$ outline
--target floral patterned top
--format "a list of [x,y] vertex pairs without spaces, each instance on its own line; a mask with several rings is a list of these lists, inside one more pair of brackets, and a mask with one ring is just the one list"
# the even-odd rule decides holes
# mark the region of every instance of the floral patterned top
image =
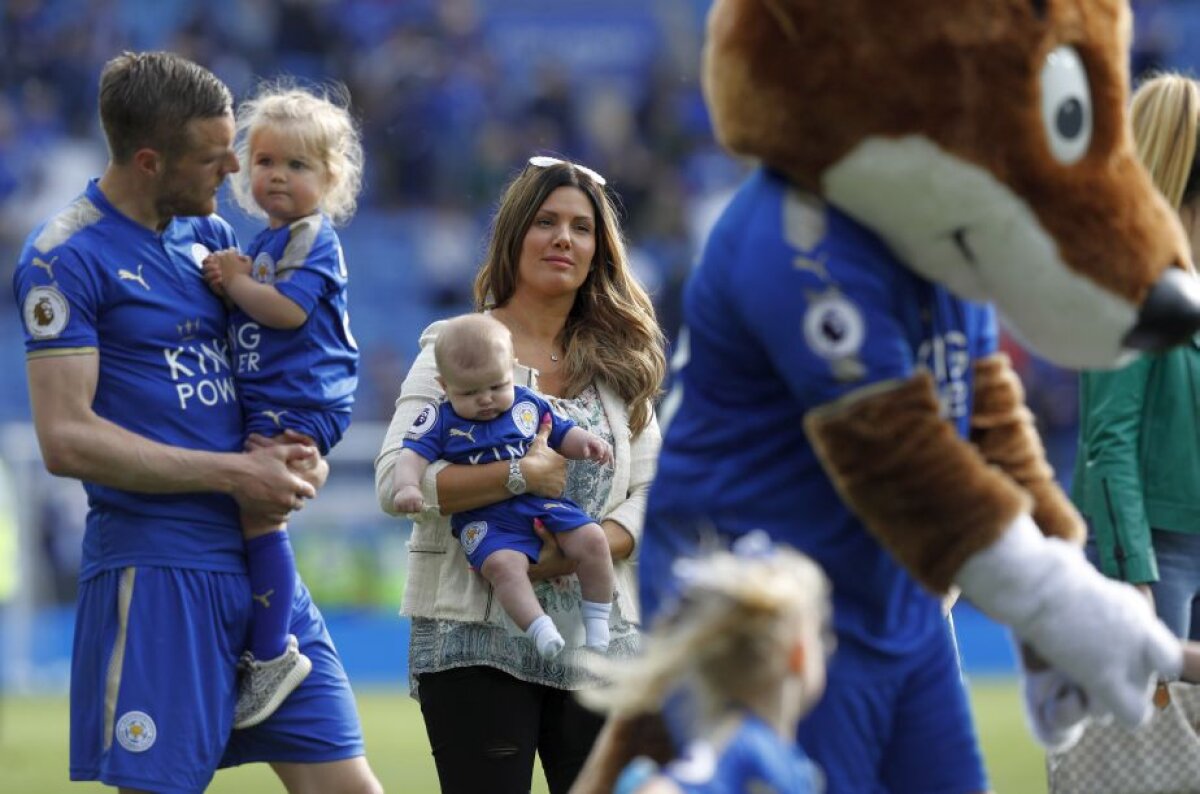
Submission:
[[[533,642],[507,617],[502,625],[416,617],[412,618],[409,667],[411,695],[417,696],[417,675],[470,666],[488,666],[500,669],[523,681],[568,690],[583,688],[594,680],[581,663],[589,652],[582,650],[583,628],[580,606],[582,598],[578,577],[572,575],[534,583],[535,593],[543,608],[554,620],[567,643],[567,649],[553,660],[545,660],[539,655]],[[571,460],[567,464],[567,481],[565,494],[590,515],[597,516],[603,509],[611,487],[612,469]],[[590,386],[575,398],[566,399],[545,395],[555,411],[612,444],[613,435],[596,387]],[[614,601],[610,624],[609,658],[631,657],[639,651],[639,635],[636,627],[621,614],[620,606]]]

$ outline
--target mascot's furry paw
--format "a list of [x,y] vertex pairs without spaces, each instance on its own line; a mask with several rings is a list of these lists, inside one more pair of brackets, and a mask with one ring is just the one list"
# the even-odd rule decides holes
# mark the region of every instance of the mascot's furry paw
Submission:
[[1084,692],[1090,713],[1095,716],[1111,714],[1130,728],[1141,724],[1152,714],[1151,694],[1158,678],[1177,679],[1183,666],[1183,644],[1155,616],[1149,602],[1131,586],[1105,578],[1088,563],[1078,548],[1059,539],[1044,537],[1028,516],[1021,516],[995,543],[972,557],[959,571],[958,581],[965,597],[994,618],[1011,626],[1016,634],[1068,680],[1076,682]]
[[1089,719],[1086,694],[1081,687],[1056,670],[1047,666],[1027,647],[1022,647],[1022,663],[1021,686],[1025,718],[1034,736],[1049,752],[1062,752],[1068,750],[1082,737]]

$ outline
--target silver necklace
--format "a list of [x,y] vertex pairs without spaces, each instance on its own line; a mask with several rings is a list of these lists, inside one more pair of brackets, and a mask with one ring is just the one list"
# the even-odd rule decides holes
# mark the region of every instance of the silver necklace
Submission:
[[[560,360],[560,355],[556,354],[552,349],[547,348],[536,342],[535,338],[523,323],[518,323],[518,329],[524,334],[526,338],[537,345],[547,355],[551,362],[557,364]],[[510,313],[509,318],[511,322],[514,318]]]

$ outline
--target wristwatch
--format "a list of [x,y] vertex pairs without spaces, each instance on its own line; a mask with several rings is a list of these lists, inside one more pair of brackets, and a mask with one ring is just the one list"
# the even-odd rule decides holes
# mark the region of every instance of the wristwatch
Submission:
[[505,484],[508,491],[514,495],[520,495],[526,492],[527,488],[527,482],[520,468],[520,460],[517,458],[509,458],[509,473]]

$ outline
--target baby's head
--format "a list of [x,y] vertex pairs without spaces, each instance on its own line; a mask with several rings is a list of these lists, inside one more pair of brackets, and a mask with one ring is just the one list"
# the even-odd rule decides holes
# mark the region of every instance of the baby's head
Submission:
[[348,110],[349,98],[346,90],[334,87],[317,93],[282,82],[267,85],[238,108],[236,148],[241,170],[230,179],[237,202],[247,213],[281,225],[321,210],[335,223],[347,222],[353,215],[362,183],[363,153],[359,132]]
[[455,412],[464,420],[487,421],[508,410],[514,401],[513,366],[515,360],[510,332],[503,324],[487,315],[475,313],[458,316],[446,322],[434,345],[435,359],[439,374],[437,378]]

